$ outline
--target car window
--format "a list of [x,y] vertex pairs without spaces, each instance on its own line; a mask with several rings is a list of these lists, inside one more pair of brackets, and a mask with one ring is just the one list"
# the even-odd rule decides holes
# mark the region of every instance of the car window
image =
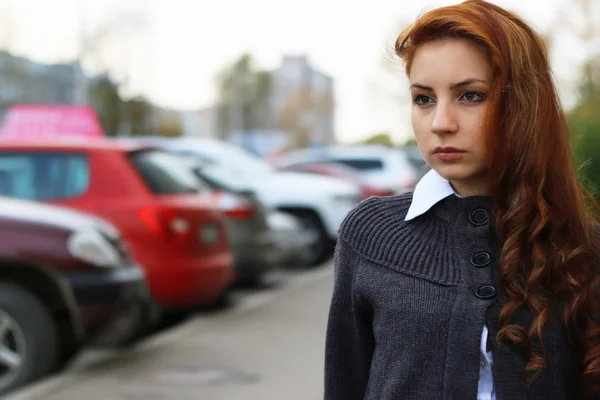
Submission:
[[203,154],[189,150],[173,149],[175,150],[167,149],[167,151],[169,151],[175,154],[185,157],[194,158],[198,161],[202,162],[204,164],[209,165],[213,165],[217,164],[217,161],[213,158],[207,156]]
[[170,194],[199,193],[202,188],[197,178],[186,166],[178,156],[162,151],[154,150],[133,152],[129,154],[129,159],[134,168],[151,191],[156,194]]
[[343,164],[363,172],[380,170],[384,169],[383,161],[379,158],[333,158],[332,161]]
[[235,174],[231,171],[220,167],[208,166],[209,167],[199,168],[194,170],[195,174],[197,174],[199,178],[205,181],[214,188],[234,192],[245,192],[251,189],[242,178]]
[[85,154],[65,153],[29,152],[27,153],[0,153],[0,195],[10,197],[36,201],[66,199],[79,196],[86,192],[89,184],[90,173],[88,158]]
[[273,171],[272,166],[264,160],[251,154],[243,149],[227,144],[221,144],[223,145],[198,147],[187,149],[171,146],[170,149],[177,152],[182,155],[191,155],[196,157],[206,163],[232,170],[239,174],[246,176],[253,176],[265,174]]

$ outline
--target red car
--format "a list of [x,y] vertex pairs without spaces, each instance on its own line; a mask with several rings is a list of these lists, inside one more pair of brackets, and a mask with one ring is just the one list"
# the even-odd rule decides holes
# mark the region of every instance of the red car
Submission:
[[52,203],[92,213],[111,221],[121,231],[135,259],[145,268],[153,298],[161,309],[180,310],[208,304],[218,299],[234,279],[233,258],[229,245],[224,217],[214,206],[210,193],[200,193],[196,177],[180,165],[178,158],[160,150],[131,143],[118,143],[107,139],[59,141],[55,138],[53,143],[41,141],[31,142],[7,140],[0,142],[0,195]]

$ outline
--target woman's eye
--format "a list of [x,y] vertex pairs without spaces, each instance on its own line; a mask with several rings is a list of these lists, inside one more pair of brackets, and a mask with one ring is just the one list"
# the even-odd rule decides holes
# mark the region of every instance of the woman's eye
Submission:
[[414,97],[413,102],[418,105],[426,105],[431,104],[435,102],[431,97],[424,95],[418,95]]
[[465,92],[461,97],[461,101],[463,101],[475,103],[480,102],[484,100],[484,96],[483,94],[478,92],[471,91],[469,92]]

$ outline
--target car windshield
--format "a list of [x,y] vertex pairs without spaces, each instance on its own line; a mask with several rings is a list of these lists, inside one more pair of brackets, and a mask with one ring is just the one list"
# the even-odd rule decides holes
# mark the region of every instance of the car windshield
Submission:
[[217,164],[222,167],[232,170],[241,175],[258,175],[267,174],[273,171],[273,167],[266,161],[232,145],[222,144],[215,145],[211,143],[204,145],[196,145],[184,147],[180,147],[180,145],[170,147],[171,150],[183,155],[194,155],[206,163],[213,164]]
[[129,153],[129,160],[151,191],[156,194],[171,194],[198,193],[201,188],[197,178],[194,175],[181,161],[178,157],[165,152],[152,150],[153,151],[140,151]]
[[251,189],[240,177],[229,170],[216,166],[208,166],[203,168],[199,168],[196,170],[199,177],[205,180],[212,185],[231,192],[245,192],[251,190]]
[[232,149],[231,157],[227,160],[230,164],[232,168],[243,173],[252,174],[265,174],[271,172],[273,169],[270,164],[263,160],[250,154],[241,150],[233,151],[238,149]]

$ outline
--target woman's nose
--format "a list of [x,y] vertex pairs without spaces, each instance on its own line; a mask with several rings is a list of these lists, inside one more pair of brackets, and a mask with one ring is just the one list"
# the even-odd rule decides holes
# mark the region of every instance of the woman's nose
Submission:
[[432,133],[439,134],[453,133],[457,131],[458,125],[456,116],[456,112],[453,106],[449,104],[438,103],[435,110],[435,114],[433,120],[431,128]]

